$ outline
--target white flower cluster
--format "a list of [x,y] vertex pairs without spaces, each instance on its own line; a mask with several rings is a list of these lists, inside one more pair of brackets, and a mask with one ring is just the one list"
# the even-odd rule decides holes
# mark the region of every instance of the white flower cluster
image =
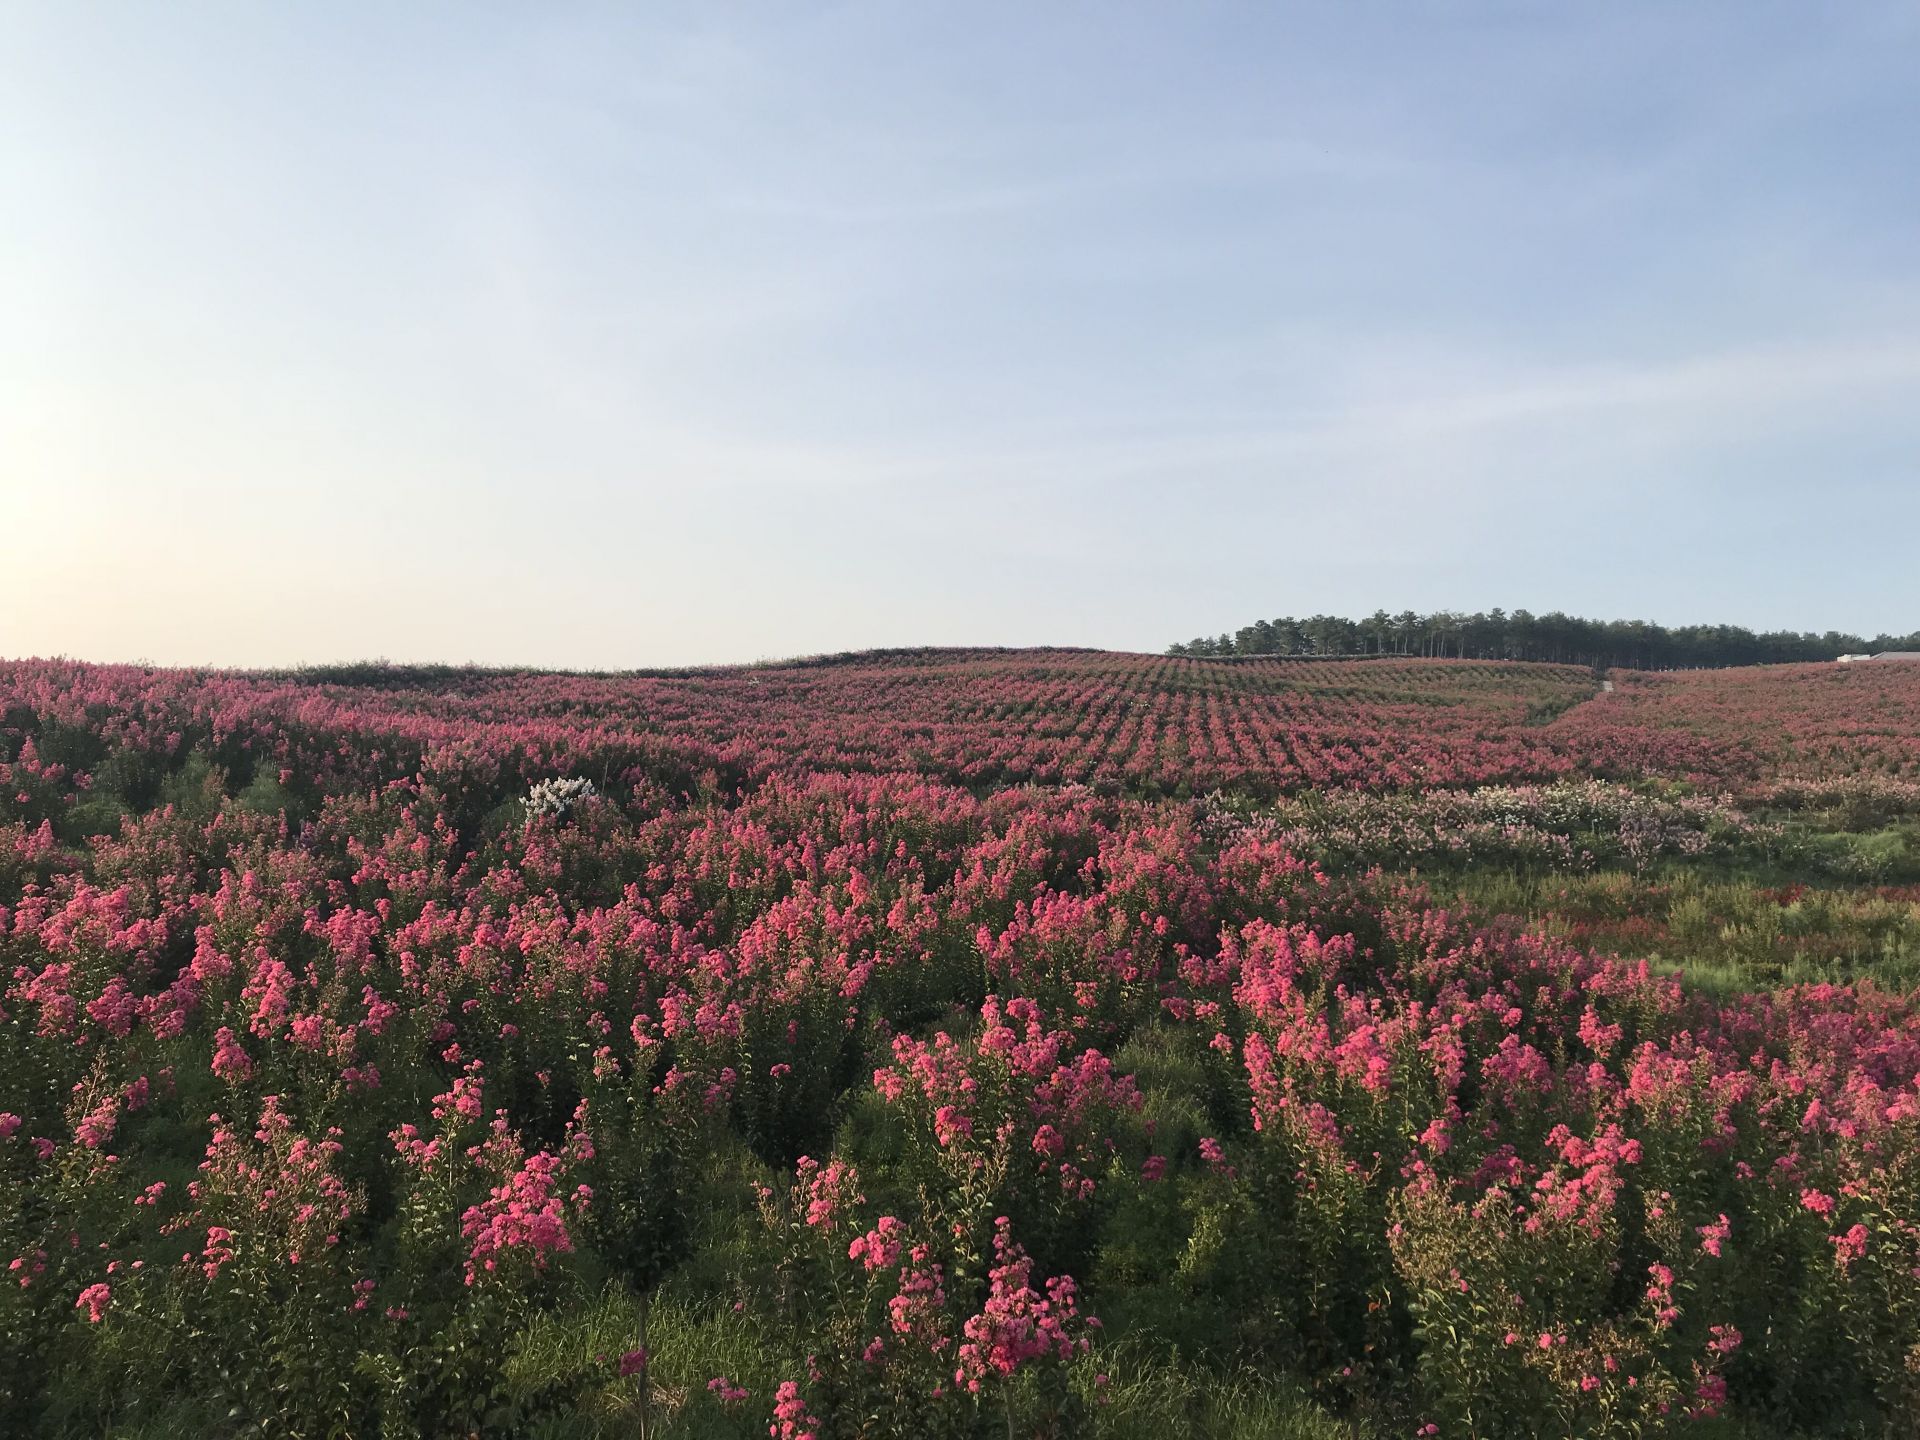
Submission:
[[1725,796],[1645,796],[1625,785],[1596,780],[1564,781],[1541,785],[1484,786],[1476,790],[1440,790],[1394,794],[1333,790],[1284,798],[1265,807],[1218,793],[1204,801],[1200,823],[1211,838],[1229,844],[1247,830],[1281,842],[1302,856],[1337,865],[1404,864],[1427,858],[1452,863],[1543,865],[1554,870],[1582,870],[1623,857],[1642,868],[1661,855],[1775,854],[1783,840],[1778,827],[1754,821]]
[[592,781],[584,778],[547,779],[532,786],[524,802],[529,819],[545,815],[560,819],[567,819],[576,808],[598,796]]

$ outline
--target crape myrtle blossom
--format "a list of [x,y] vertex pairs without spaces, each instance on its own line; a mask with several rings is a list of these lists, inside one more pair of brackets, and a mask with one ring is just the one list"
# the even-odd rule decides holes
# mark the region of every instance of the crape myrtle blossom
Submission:
[[[783,1390],[776,1405],[774,1435],[783,1418],[802,1430],[856,1415],[908,1431],[927,1405],[971,1405],[1001,1394],[1014,1372],[1047,1367],[1049,1387],[1064,1384],[1065,1362],[1085,1353],[1098,1322],[1082,1315],[1076,1282],[1064,1273],[1041,1279],[1029,1254],[1012,1239],[1011,1222],[1002,1215],[984,1236],[950,1213],[918,1212],[909,1216],[864,1211],[851,1168],[837,1160],[802,1163],[784,1199],[763,1188],[760,1212],[770,1234],[784,1242],[778,1269],[801,1285],[793,1301],[810,1308],[822,1335],[833,1337],[829,1353],[809,1356],[807,1385]],[[835,1193],[824,1214],[819,1202],[823,1185]],[[982,1241],[990,1254],[983,1269]]]
[[583,1211],[593,1196],[590,1187],[579,1185],[565,1191],[562,1159],[542,1151],[526,1157],[520,1168],[491,1190],[487,1200],[468,1208],[461,1217],[461,1233],[471,1244],[465,1279],[470,1286],[482,1272],[494,1272],[504,1255],[522,1252],[536,1270],[544,1267],[550,1254],[570,1252],[574,1247],[567,1223],[569,1210]]
[[1093,1197],[1096,1175],[1115,1152],[1113,1120],[1139,1111],[1143,1099],[1130,1077],[1116,1073],[1110,1059],[1095,1048],[1073,1052],[1073,1037],[1065,1030],[1048,1029],[1039,1006],[1029,999],[989,996],[981,1007],[979,1027],[967,1043],[941,1030],[927,1043],[902,1034],[892,1041],[894,1064],[874,1072],[874,1087],[882,1097],[919,1115],[938,1148],[963,1169],[982,1164],[982,1147],[1005,1145],[1026,1153],[1035,1175],[1049,1178],[1063,1196],[1082,1202]]
[[102,1282],[97,1282],[81,1291],[75,1303],[75,1309],[85,1309],[89,1323],[98,1323],[104,1316],[111,1305],[112,1299],[110,1286]]
[[1026,1363],[1049,1355],[1064,1361],[1090,1347],[1089,1331],[1098,1327],[1098,1321],[1080,1316],[1076,1285],[1070,1276],[1056,1276],[1038,1292],[1032,1287],[1032,1260],[1011,1238],[1006,1217],[996,1218],[993,1241],[995,1263],[989,1274],[988,1295],[979,1313],[965,1321],[954,1382],[976,1392],[984,1379],[1006,1379]]
[[797,1382],[786,1379],[776,1389],[773,1419],[767,1432],[773,1440],[817,1440],[819,1421],[808,1411]]

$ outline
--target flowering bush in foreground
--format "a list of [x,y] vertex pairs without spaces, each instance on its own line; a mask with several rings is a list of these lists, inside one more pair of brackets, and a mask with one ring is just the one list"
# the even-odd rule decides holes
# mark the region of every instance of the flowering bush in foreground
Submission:
[[773,1434],[824,1427],[822,1433],[968,1435],[993,1411],[1019,1433],[1050,1434],[1071,1426],[1080,1408],[1066,1382],[1066,1366],[1089,1350],[1100,1321],[1081,1312],[1078,1287],[1071,1275],[1040,1276],[1005,1215],[982,1222],[984,1190],[966,1190],[959,1202],[924,1204],[912,1218],[870,1212],[854,1169],[839,1160],[823,1165],[803,1159],[789,1196],[761,1192],[762,1217],[780,1249],[781,1301],[789,1319],[818,1348],[807,1359],[807,1379],[782,1383]]

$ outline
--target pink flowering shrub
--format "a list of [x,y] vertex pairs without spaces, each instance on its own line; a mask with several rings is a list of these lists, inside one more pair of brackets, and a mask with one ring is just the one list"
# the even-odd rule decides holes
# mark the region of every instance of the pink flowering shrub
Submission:
[[[355,1280],[343,1247],[358,1228],[365,1197],[340,1176],[342,1148],[337,1128],[313,1136],[299,1130],[276,1096],[267,1095],[254,1126],[231,1125],[218,1114],[208,1117],[213,1131],[199,1169],[158,1229],[169,1256],[128,1272],[115,1298],[158,1316],[178,1346],[220,1344],[228,1358],[215,1378],[184,1368],[172,1378],[177,1384],[206,1386],[228,1403],[243,1402],[253,1414],[345,1416],[331,1350],[345,1343]],[[170,1187],[160,1185],[143,1195],[148,1209],[160,1209]]]
[[1066,1381],[1067,1366],[1087,1351],[1099,1321],[1083,1315],[1074,1278],[1063,1274],[1042,1280],[1004,1215],[984,1224],[944,1218],[952,1211],[872,1215],[856,1172],[843,1162],[802,1160],[788,1194],[764,1191],[760,1203],[762,1221],[776,1245],[779,1304],[792,1323],[818,1340],[805,1386],[789,1381],[781,1385],[773,1434],[846,1424],[879,1426],[877,1433],[967,1435],[983,1410],[1030,1428],[1029,1433],[1050,1433],[1078,1404]]
[[[484,1084],[477,1061],[434,1101],[433,1116],[439,1126],[429,1139],[410,1124],[393,1132],[395,1152],[414,1173],[413,1195],[472,1196],[457,1215],[457,1232],[415,1236],[422,1248],[456,1245],[461,1253],[461,1281],[469,1290],[516,1289],[535,1284],[555,1259],[573,1253],[572,1225],[591,1208],[592,1187],[571,1178],[596,1152],[585,1127],[584,1102],[557,1153],[540,1150],[529,1152],[502,1109],[482,1123]],[[419,1223],[441,1225],[449,1218],[442,1208],[417,1205],[412,1213]]]
[[926,1042],[902,1035],[891,1042],[893,1064],[875,1071],[872,1082],[883,1101],[905,1112],[933,1165],[955,1187],[983,1186],[1030,1217],[1080,1214],[1095,1198],[1102,1178],[1121,1161],[1121,1150],[1143,1101],[1131,1078],[1116,1072],[1108,1056],[1091,1047],[1076,1050],[1071,1033],[1048,1028],[1038,1004],[1022,996],[1005,1002],[990,995],[982,1005],[978,1029],[964,1042],[941,1030]]
[[955,1381],[976,1394],[983,1383],[1005,1382],[1024,1367],[1050,1360],[1065,1362],[1088,1349],[1087,1321],[1079,1313],[1076,1284],[1070,1276],[1057,1276],[1046,1282],[1043,1292],[1034,1289],[1032,1260],[1011,1238],[1005,1216],[996,1220],[993,1241],[994,1266],[989,1272],[987,1293],[978,1313],[968,1318],[961,1329],[965,1338],[958,1351]]

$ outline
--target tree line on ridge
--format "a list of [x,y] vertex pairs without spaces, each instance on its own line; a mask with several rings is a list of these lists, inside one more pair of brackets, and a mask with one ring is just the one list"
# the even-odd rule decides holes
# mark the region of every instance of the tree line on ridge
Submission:
[[1754,631],[1737,625],[1703,624],[1670,627],[1642,620],[1597,620],[1552,612],[1542,615],[1496,608],[1485,612],[1438,611],[1424,615],[1408,610],[1393,615],[1382,609],[1360,620],[1329,615],[1256,621],[1233,632],[1170,645],[1167,654],[1203,657],[1254,655],[1310,656],[1379,654],[1539,661],[1637,669],[1701,668],[1833,660],[1844,654],[1920,649],[1920,629],[1905,635],[1883,633],[1872,638],[1841,632]]

